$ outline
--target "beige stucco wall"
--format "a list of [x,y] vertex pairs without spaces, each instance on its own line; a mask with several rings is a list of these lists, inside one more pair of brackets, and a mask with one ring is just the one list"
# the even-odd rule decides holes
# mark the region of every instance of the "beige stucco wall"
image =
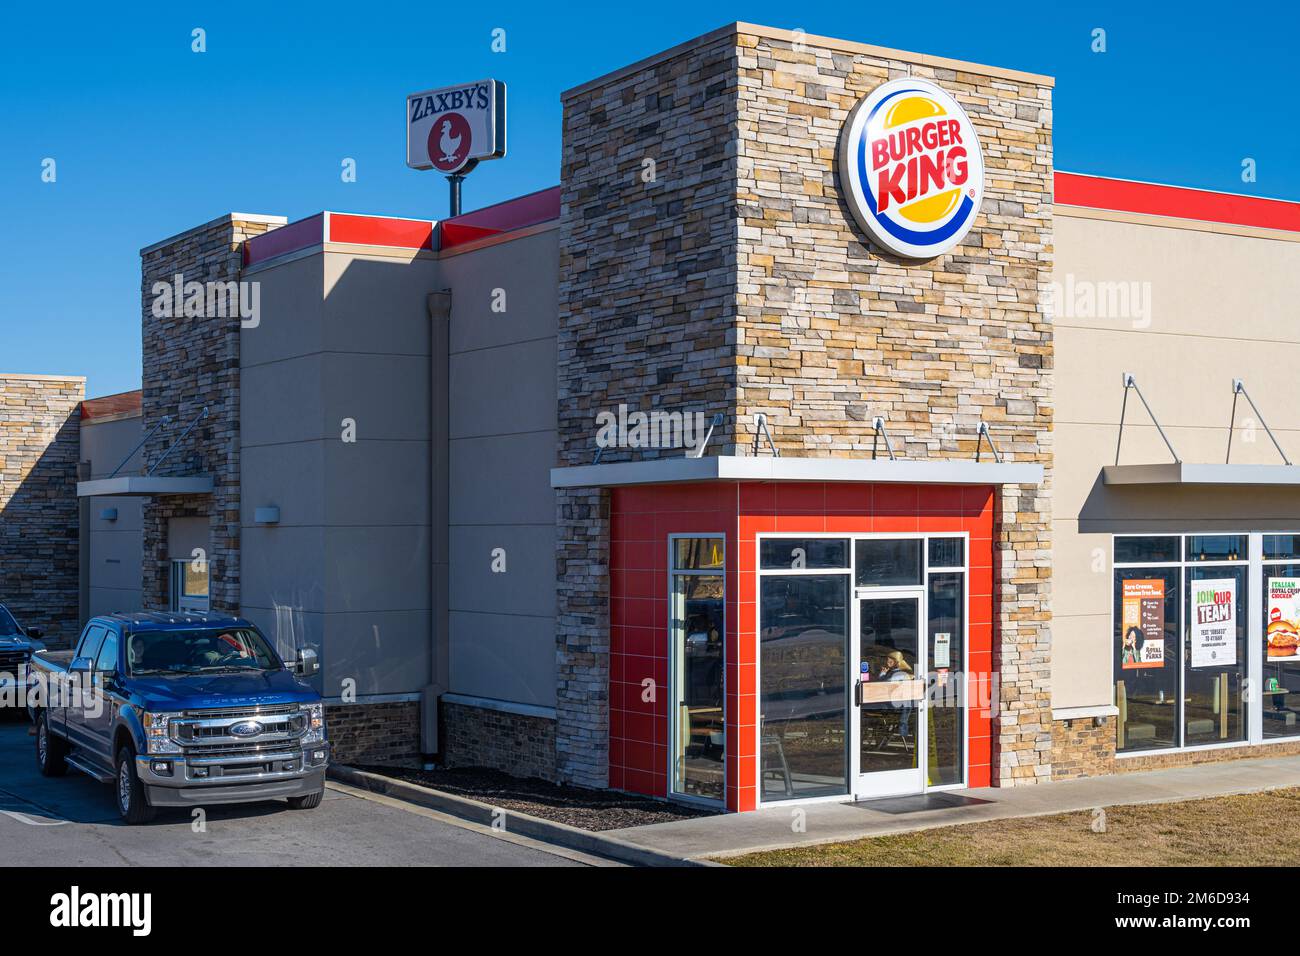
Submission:
[[[1117,316],[1080,315],[1081,309],[1054,302],[1056,446],[1053,510],[1053,707],[1111,704],[1111,534],[1148,531],[1239,531],[1300,529],[1300,491],[1251,488],[1229,491],[1164,488],[1106,488],[1100,481],[1101,466],[1114,463],[1123,391],[1120,373],[1132,372],[1179,455],[1186,462],[1223,463],[1227,447],[1233,378],[1240,377],[1289,456],[1300,461],[1300,409],[1295,385],[1300,364],[1300,323],[1295,316],[1300,294],[1300,235],[1292,241],[1243,230],[1234,235],[1175,220],[1137,222],[1098,218],[1059,206],[1056,211],[1054,281],[1065,290],[1070,280],[1077,295],[1081,283],[1139,283],[1140,306]],[[1122,464],[1166,462],[1171,459],[1136,395],[1130,394],[1121,457]],[[1281,463],[1274,447],[1246,404],[1239,400],[1231,457],[1234,463]]]

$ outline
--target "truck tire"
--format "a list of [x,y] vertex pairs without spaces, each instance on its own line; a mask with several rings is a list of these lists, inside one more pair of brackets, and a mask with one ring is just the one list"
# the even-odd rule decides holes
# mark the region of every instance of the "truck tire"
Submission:
[[290,809],[295,810],[300,810],[313,809],[319,807],[323,799],[324,789],[322,789],[313,793],[302,796],[288,798],[288,804]]
[[119,751],[117,757],[115,786],[116,800],[120,816],[128,825],[146,824],[154,818],[156,811],[148,802],[144,788],[135,771],[135,753],[132,745],[126,744]]
[[42,776],[51,777],[60,777],[66,774],[68,767],[65,759],[67,752],[67,743],[49,731],[48,722],[48,713],[42,710],[36,716],[36,752],[38,764]]

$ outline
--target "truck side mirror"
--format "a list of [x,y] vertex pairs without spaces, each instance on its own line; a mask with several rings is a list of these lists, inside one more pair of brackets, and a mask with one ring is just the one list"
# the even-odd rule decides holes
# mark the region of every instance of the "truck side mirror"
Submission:
[[313,648],[301,648],[291,669],[300,676],[306,677],[314,675],[319,669],[318,655]]
[[28,637],[38,639],[43,638],[44,632],[42,629],[34,627],[27,627],[24,634]]
[[69,673],[90,673],[93,669],[93,662],[91,658],[87,657],[78,657],[71,662],[68,668]]

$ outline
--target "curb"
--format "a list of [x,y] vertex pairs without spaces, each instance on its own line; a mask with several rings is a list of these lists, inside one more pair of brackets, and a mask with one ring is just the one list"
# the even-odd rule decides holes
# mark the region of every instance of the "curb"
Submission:
[[503,813],[508,832],[637,866],[652,867],[722,867],[723,864],[681,857],[640,846],[624,840],[508,809],[496,807],[480,801],[450,794],[423,786],[342,765],[330,764],[327,773],[328,777],[361,789],[406,801],[489,827],[499,825]]

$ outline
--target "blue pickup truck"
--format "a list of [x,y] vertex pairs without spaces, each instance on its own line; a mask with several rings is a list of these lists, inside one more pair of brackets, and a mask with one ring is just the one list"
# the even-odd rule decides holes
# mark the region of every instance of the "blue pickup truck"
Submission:
[[36,627],[21,627],[4,605],[0,603],[0,710],[19,709],[23,706],[23,690],[28,680],[29,662],[32,654],[46,646],[39,640],[44,633]]
[[300,679],[317,670],[315,653],[308,649],[287,665],[253,623],[238,618],[188,613],[137,613],[93,617],[73,651],[42,651],[32,654],[29,701],[36,728],[37,759],[43,776],[62,776],[70,765],[103,782],[114,782],[120,816],[130,824],[148,822],[159,807],[191,807],[287,798],[291,809],[313,809],[322,801],[328,753],[323,703],[318,693]]

